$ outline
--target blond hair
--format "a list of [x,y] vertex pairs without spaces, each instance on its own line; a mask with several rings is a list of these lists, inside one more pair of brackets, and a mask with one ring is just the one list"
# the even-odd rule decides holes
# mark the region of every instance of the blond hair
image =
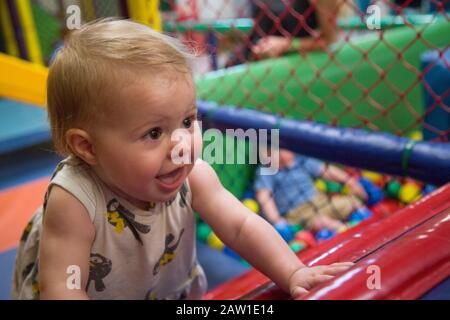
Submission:
[[190,55],[182,45],[175,39],[157,32],[143,25],[131,21],[114,19],[109,18],[92,22],[85,25],[80,29],[72,32],[65,41],[64,45],[57,54],[49,70],[47,95],[48,105],[48,112],[55,148],[58,153],[65,156],[72,153],[66,142],[65,135],[69,129],[77,127],[85,128],[99,119],[104,111],[101,107],[107,103],[114,90],[118,90],[118,82],[135,77],[140,71],[156,73],[172,70],[172,71],[191,73],[188,63]]

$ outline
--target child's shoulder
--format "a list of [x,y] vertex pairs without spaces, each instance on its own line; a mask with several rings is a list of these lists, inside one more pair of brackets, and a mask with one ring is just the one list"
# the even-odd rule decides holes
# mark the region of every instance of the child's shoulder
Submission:
[[101,184],[89,167],[78,159],[72,157],[68,157],[59,163],[56,168],[51,179],[47,192],[46,199],[47,201],[49,198],[50,192],[53,188],[53,186],[57,186],[61,189],[59,193],[64,192],[69,194],[83,204],[91,217],[95,216],[96,208],[98,205],[99,199],[101,199],[103,194]]
[[220,190],[222,186],[218,177],[216,173],[209,163],[203,160],[198,159],[195,164],[187,179],[191,189],[193,199],[205,198],[214,193]]
[[57,166],[55,170],[51,179],[50,184],[60,183],[65,185],[68,184],[79,185],[84,188],[89,188],[91,189],[97,187],[99,183],[98,179],[90,167],[80,160],[73,157],[68,157],[60,162]]

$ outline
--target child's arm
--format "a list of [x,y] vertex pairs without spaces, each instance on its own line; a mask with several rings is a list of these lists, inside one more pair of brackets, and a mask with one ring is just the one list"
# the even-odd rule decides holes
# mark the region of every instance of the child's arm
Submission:
[[364,189],[359,183],[358,181],[349,175],[344,171],[337,167],[332,165],[324,166],[321,176],[324,179],[348,185],[354,194],[364,200],[367,200],[367,194]]
[[306,268],[275,230],[263,219],[248,209],[222,186],[213,169],[206,162],[200,161],[194,167],[189,179],[193,195],[193,207],[200,215],[203,220],[210,225],[219,238],[228,246],[275,282],[281,288],[295,297],[307,292],[312,286],[329,279],[333,275],[346,269],[351,265],[347,263],[311,268]]
[[[40,299],[89,299],[85,291],[89,273],[89,262],[91,246],[95,236],[95,229],[84,206],[78,200],[65,190],[57,186],[53,186],[50,193],[44,218],[42,236],[40,244],[40,258],[39,262],[40,282]],[[79,267],[80,272],[79,289],[69,289],[77,283],[73,269],[68,269],[69,265]],[[69,279],[69,287],[67,284]]]
[[280,214],[277,207],[275,202],[269,189],[263,189],[256,191],[256,198],[258,202],[259,202],[266,217],[268,221],[269,221],[273,224],[275,224],[279,222],[283,219]]

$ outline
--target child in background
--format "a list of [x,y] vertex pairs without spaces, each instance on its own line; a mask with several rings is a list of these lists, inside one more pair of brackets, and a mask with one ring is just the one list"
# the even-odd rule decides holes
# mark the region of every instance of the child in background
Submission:
[[[265,220],[254,214],[221,185],[215,172],[208,164],[193,157],[202,150],[201,132],[198,124],[194,82],[183,50],[175,40],[134,22],[117,20],[103,20],[88,24],[71,34],[51,65],[48,81],[48,111],[56,150],[67,157],[57,167],[50,181],[43,206],[34,216],[24,232],[18,251],[13,287],[13,298],[35,299],[200,299],[205,292],[206,280],[195,253],[195,211],[229,247],[274,281],[279,286],[294,297],[303,295],[314,286],[349,268],[353,263],[337,263],[329,266],[305,267],[273,228]],[[188,161],[178,162],[187,157]]]
[[[340,169],[331,165],[326,166],[320,161],[295,154],[289,150],[281,149],[278,157],[271,157],[279,160],[278,165],[270,165],[279,169],[275,175],[261,175],[261,167],[257,169],[254,186],[257,199],[268,221],[276,226],[282,226],[288,223],[301,225],[310,230],[315,231],[325,228],[336,231],[345,226],[343,222],[353,211],[363,207],[361,200],[367,199],[367,195],[364,189],[357,180],[350,176]],[[347,196],[339,195],[329,198],[317,190],[314,184],[314,179],[319,177],[328,180],[345,184],[349,187],[353,194]]]

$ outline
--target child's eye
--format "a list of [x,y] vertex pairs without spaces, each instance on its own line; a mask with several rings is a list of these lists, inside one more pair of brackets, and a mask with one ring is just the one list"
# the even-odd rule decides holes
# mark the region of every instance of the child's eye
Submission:
[[147,136],[154,140],[158,139],[161,135],[162,133],[162,129],[158,127],[156,128],[152,128],[147,134]]
[[194,117],[190,117],[183,120],[183,126],[186,128],[190,128],[192,125],[192,123],[194,119]]

